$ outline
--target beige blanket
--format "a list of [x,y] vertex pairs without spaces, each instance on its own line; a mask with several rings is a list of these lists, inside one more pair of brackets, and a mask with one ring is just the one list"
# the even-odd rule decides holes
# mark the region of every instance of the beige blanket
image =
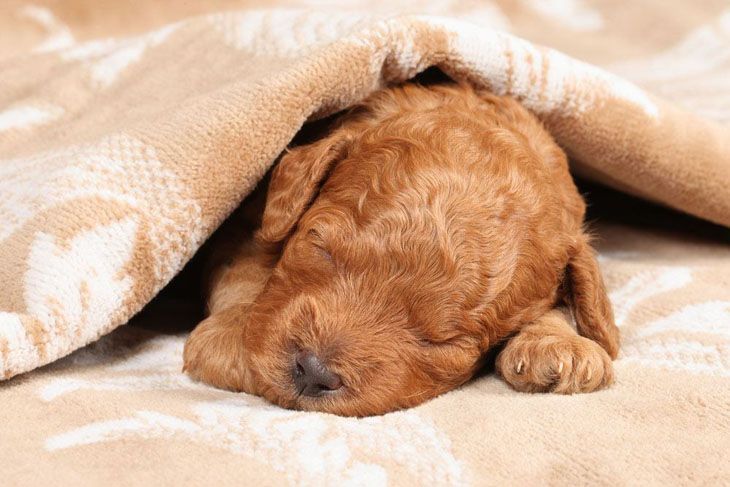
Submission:
[[[389,2],[376,0],[288,2],[191,2],[5,0],[0,7],[0,376],[7,379],[63,357],[123,324],[153,298],[246,195],[306,120],[334,113],[386,84],[406,80],[432,65],[449,75],[516,96],[540,117],[570,155],[577,174],[729,227],[730,223],[730,7],[722,1],[635,1],[619,7],[608,1]],[[693,221],[669,214],[677,233],[649,229],[626,221],[599,224],[602,262],[624,337],[614,388],[591,395],[568,397],[515,394],[491,375],[415,409],[362,421],[279,410],[256,398],[218,391],[189,382],[180,372],[183,335],[125,327],[52,366],[0,383],[0,463],[3,482],[127,483],[153,480],[222,483],[385,483],[494,484],[506,479],[528,483],[729,483],[730,479],[730,251],[727,229],[719,227],[700,239]],[[162,327],[182,319],[176,311],[155,316]],[[521,39],[553,46],[573,57]]]

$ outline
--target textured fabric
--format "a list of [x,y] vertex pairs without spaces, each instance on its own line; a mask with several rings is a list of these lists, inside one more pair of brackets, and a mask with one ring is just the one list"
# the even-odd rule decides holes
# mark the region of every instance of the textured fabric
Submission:
[[[0,377],[8,379],[63,357],[122,325],[156,295],[251,189],[306,120],[334,113],[386,84],[405,80],[434,65],[450,76],[513,95],[540,116],[572,160],[575,173],[722,225],[730,226],[730,11],[725,1],[627,2],[621,9],[609,1],[421,2],[280,2],[165,2],[68,0],[28,3],[10,0],[0,4]],[[713,238],[700,239],[687,227],[680,233],[663,233],[618,222],[598,225],[603,268],[624,338],[613,388],[594,394],[570,397],[516,394],[490,375],[413,410],[362,420],[283,411],[251,396],[231,394],[191,383],[180,372],[183,334],[155,333],[127,326],[49,367],[0,383],[0,464],[9,483],[42,482],[208,481],[219,483],[327,482],[489,484],[508,479],[537,483],[730,483],[730,467],[723,454],[730,449],[730,258],[726,229]],[[156,318],[164,322],[183,318],[167,313]],[[568,55],[532,43],[551,45]]]

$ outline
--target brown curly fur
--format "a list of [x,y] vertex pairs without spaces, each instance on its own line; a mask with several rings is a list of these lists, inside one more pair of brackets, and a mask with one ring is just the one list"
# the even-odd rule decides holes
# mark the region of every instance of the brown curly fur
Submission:
[[[342,118],[341,125],[319,141],[290,150],[273,171],[262,221],[255,243],[230,242],[218,254],[210,292],[210,316],[191,334],[185,349],[185,368],[191,376],[219,387],[258,394],[284,407],[362,416],[413,406],[465,383],[479,367],[488,349],[508,341],[497,359],[497,369],[508,383],[520,391],[586,392],[610,385],[619,338],[597,263],[582,228],[585,206],[568,172],[566,157],[535,117],[514,100],[458,85],[423,86],[408,84],[378,92]],[[342,378],[345,387],[323,397],[300,396],[292,380],[295,353],[300,350],[311,350]],[[566,317],[553,309],[566,297],[577,323],[578,335]]]

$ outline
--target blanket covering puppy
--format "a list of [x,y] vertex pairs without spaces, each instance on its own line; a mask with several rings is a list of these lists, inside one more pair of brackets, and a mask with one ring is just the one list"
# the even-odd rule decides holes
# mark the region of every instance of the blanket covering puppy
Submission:
[[[452,77],[500,95],[511,95],[542,119],[553,137],[575,162],[574,170],[615,187],[725,225],[730,225],[730,138],[726,127],[680,110],[612,74],[501,32],[446,18],[415,16],[376,19],[356,13],[319,16],[285,9],[196,18],[166,25],[139,36],[106,42],[75,43],[64,31],[38,47],[27,62],[15,56],[2,82],[3,100],[9,100],[1,122],[0,235],[0,376],[8,378],[50,362],[94,340],[128,320],[166,284],[252,188],[306,120],[330,114],[354,104],[385,85],[405,81],[433,65]],[[170,63],[183,52],[192,59],[206,59],[206,69],[189,69],[188,63]],[[47,22],[45,11],[28,7],[17,14],[36,22]],[[274,25],[292,27],[296,40],[268,32]],[[250,53],[250,62],[241,62],[240,52]],[[54,80],[38,85],[36,79]]]
[[[251,303],[250,249],[242,246],[222,260],[226,263],[213,271],[209,305],[211,316],[193,332],[186,346],[185,367],[191,375],[220,387],[257,394],[283,406],[363,416],[416,405],[463,383],[475,373],[487,351],[509,338],[496,363],[503,377],[518,390],[571,393],[596,390],[612,381],[611,359],[618,353],[618,330],[594,254],[582,229],[585,206],[569,174],[566,156],[534,116],[512,99],[453,85],[425,87],[411,84],[378,92],[345,116],[329,136],[286,153],[273,172],[257,241],[272,261],[282,253],[260,294]],[[580,335],[554,308],[566,289]]]

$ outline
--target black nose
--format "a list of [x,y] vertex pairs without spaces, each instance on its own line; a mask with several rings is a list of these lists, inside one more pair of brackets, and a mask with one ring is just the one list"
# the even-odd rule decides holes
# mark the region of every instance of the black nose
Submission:
[[328,369],[314,353],[307,351],[302,351],[297,354],[295,368],[293,373],[295,384],[300,392],[306,396],[315,397],[319,396],[328,391],[334,391],[342,387],[342,383],[340,377]]

